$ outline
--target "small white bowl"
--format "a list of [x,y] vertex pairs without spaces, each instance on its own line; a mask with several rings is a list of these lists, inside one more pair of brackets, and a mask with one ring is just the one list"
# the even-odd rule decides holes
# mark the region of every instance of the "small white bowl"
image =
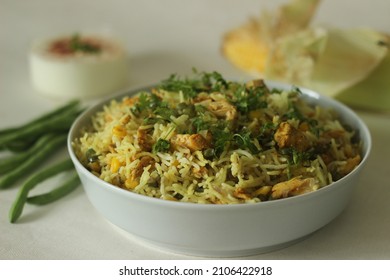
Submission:
[[[89,200],[106,219],[117,226],[134,235],[160,247],[179,253],[202,256],[215,257],[233,257],[263,253],[284,247],[296,242],[326,225],[341,213],[349,201],[371,150],[371,138],[369,130],[359,117],[351,110],[342,104],[334,100],[307,89],[301,89],[303,95],[309,102],[326,107],[331,107],[339,113],[344,122],[357,129],[363,142],[362,161],[351,173],[339,180],[314,192],[283,199],[252,204],[216,205],[209,205],[170,201],[144,196],[124,190],[105,182],[92,174],[80,163],[75,154],[71,144],[74,139],[79,136],[81,128],[88,124],[92,115],[110,101],[105,100],[84,112],[75,122],[70,131],[68,139],[68,149]],[[272,88],[291,89],[290,85],[269,82],[266,84]],[[137,90],[124,92],[118,98],[138,92]]]
[[92,40],[97,44],[99,51],[92,53],[75,51],[68,53],[62,53],[53,49],[56,43],[67,42],[71,41],[77,35],[71,35],[67,34],[38,40],[32,45],[29,55],[30,74],[32,83],[37,92],[47,97],[60,100],[79,99],[89,99],[107,95],[113,92],[126,88],[129,80],[129,60],[127,52],[124,47],[118,40],[111,36],[100,34],[83,34],[80,38]]

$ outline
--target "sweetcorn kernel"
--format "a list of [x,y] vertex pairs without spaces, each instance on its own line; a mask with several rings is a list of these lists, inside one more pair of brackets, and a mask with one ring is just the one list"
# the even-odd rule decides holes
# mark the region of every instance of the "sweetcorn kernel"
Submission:
[[113,127],[112,131],[113,135],[114,135],[121,138],[125,137],[127,134],[127,132],[124,126],[122,126],[118,125],[118,126]]
[[111,161],[111,164],[110,171],[113,173],[119,172],[118,171],[121,166],[121,164],[119,160],[115,157],[113,157]]
[[125,183],[125,187],[128,189],[134,189],[138,184],[139,183],[135,180],[131,180],[133,179],[129,178],[127,179],[126,179]]

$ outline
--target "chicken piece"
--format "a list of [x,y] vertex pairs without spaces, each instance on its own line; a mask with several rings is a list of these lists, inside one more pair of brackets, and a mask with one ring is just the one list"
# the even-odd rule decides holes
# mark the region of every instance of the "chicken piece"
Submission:
[[152,157],[148,156],[144,156],[140,158],[140,160],[135,169],[134,168],[131,174],[131,180],[135,181],[137,178],[141,177],[145,167],[149,166],[154,164],[154,160]]
[[339,174],[343,177],[348,174],[360,163],[361,159],[360,155],[356,155],[356,156],[352,158],[348,158],[345,165],[343,165],[337,170]]
[[237,111],[235,106],[224,100],[219,100],[221,101],[215,101],[210,103],[207,108],[215,115],[218,117],[225,117],[227,121],[236,119],[237,115]]
[[225,118],[225,119],[229,121],[237,118],[237,111],[236,107],[229,103],[229,102],[225,100],[221,100],[205,99],[207,100],[203,100],[197,104],[201,105],[205,107],[212,113],[217,117]]
[[249,192],[248,194],[248,190],[241,188],[240,189],[239,187],[234,190],[234,196],[238,198],[243,199],[245,201],[252,199],[252,198],[250,194]]
[[255,197],[264,196],[262,197],[267,197],[269,194],[272,188],[271,186],[263,186],[261,187],[251,194]]
[[301,131],[295,128],[290,124],[287,122],[281,122],[277,130],[274,135],[274,139],[277,143],[280,149],[281,148],[285,148],[292,147],[296,149],[297,151],[302,152],[308,149],[311,145],[305,134]]
[[171,138],[171,144],[172,144],[174,148],[178,146],[189,148],[192,152],[202,150],[209,147],[209,142],[200,134],[178,134]]
[[274,199],[284,198],[298,195],[311,192],[316,190],[320,187],[319,186],[317,182],[314,178],[309,178],[303,179],[300,177],[296,177],[287,181],[281,182],[273,186],[271,192],[271,197]]
[[246,201],[250,200],[257,197],[258,198],[266,200],[265,198],[268,197],[272,187],[270,186],[262,186],[258,188],[245,188],[237,187],[234,191],[234,196],[238,198],[242,199]]
[[138,129],[137,131],[137,135],[138,143],[143,152],[144,151],[150,152],[152,149],[153,144],[152,143],[152,137],[147,132],[147,130],[143,129]]

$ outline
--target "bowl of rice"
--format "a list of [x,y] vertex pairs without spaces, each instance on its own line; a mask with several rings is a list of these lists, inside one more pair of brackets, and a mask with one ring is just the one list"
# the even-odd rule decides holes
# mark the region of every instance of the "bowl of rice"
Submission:
[[158,84],[140,89],[127,91],[90,107],[74,123],[69,133],[68,149],[90,202],[108,221],[129,233],[150,243],[174,252],[199,256],[234,257],[262,253],[288,246],[325,226],[341,213],[348,203],[371,149],[371,138],[368,128],[355,113],[341,103],[304,88],[260,80],[244,82],[228,81],[216,72],[197,72],[190,78],[173,75]]

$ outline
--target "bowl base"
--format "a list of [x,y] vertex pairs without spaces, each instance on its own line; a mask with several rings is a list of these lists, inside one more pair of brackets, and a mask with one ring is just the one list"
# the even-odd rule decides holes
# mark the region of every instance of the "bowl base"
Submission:
[[307,236],[302,237],[291,241],[275,245],[258,248],[238,250],[212,250],[192,248],[179,248],[175,246],[171,246],[166,244],[163,244],[152,241],[136,236],[137,239],[142,239],[146,243],[150,244],[157,248],[171,253],[190,256],[206,258],[231,258],[246,257],[256,255],[264,254],[279,250],[293,245],[307,238]]
[[257,248],[246,249],[232,250],[213,250],[197,248],[190,248],[177,246],[165,243],[157,242],[152,240],[146,239],[140,236],[130,233],[124,229],[114,224],[107,220],[107,222],[127,237],[129,237],[138,243],[142,243],[141,245],[149,247],[153,249],[168,253],[197,257],[202,258],[231,258],[244,257],[263,254],[268,253],[282,249],[293,245],[300,242],[305,239],[313,233],[311,233],[302,237],[286,242],[270,246],[263,247]]

